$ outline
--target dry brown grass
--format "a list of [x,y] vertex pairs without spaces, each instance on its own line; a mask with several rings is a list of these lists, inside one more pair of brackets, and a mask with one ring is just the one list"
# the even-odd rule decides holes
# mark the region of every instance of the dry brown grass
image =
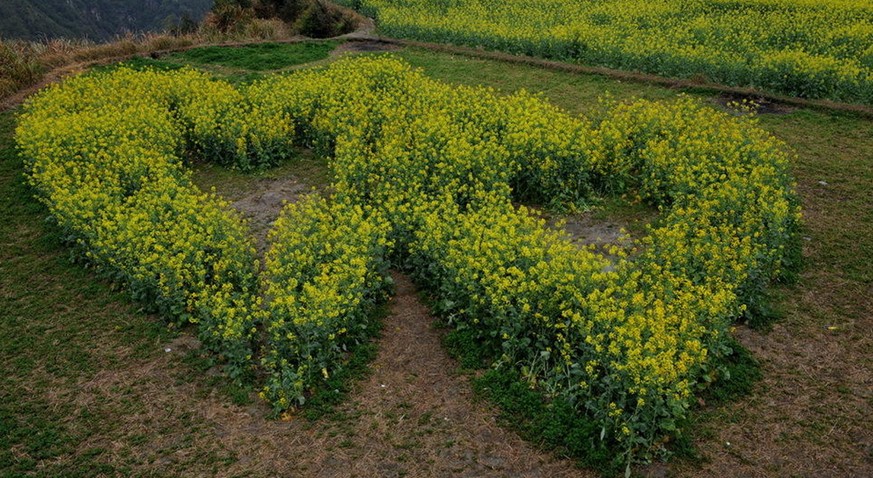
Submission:
[[250,19],[230,29],[222,30],[208,17],[196,32],[186,34],[156,33],[126,34],[106,43],[96,43],[86,40],[55,39],[33,42],[0,39],[0,100],[11,96],[23,89],[39,83],[50,71],[86,62],[94,62],[162,51],[182,49],[196,45],[229,42],[279,41],[292,39],[298,36],[291,26],[277,19]]
[[42,75],[44,69],[38,61],[34,48],[31,44],[24,42],[16,42],[0,41],[0,98],[8,96],[18,90],[21,86],[35,83]]
[[[7,99],[29,87],[45,82],[46,77],[62,76],[56,70],[79,70],[73,66],[89,62],[97,62],[122,59],[134,55],[183,49],[191,46],[235,42],[283,41],[300,38],[299,29],[307,26],[300,22],[289,24],[279,19],[263,19],[244,14],[230,24],[210,12],[196,31],[184,34],[162,33],[127,34],[105,43],[96,43],[86,40],[55,39],[33,42],[0,39],[0,100]],[[361,27],[366,19],[350,9],[327,3],[327,10],[332,22],[338,22],[342,30]]]

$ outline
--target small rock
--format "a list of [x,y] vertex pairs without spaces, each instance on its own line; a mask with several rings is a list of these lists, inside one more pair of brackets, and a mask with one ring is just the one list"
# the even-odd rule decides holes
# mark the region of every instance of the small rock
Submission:
[[492,470],[499,470],[505,468],[506,462],[503,458],[495,456],[486,456],[480,459],[480,463]]

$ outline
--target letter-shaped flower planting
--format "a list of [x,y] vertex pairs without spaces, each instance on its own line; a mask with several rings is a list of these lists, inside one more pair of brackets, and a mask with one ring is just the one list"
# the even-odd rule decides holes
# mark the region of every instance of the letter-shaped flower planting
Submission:
[[[787,268],[799,217],[784,145],[757,127],[752,119],[731,117],[686,98],[664,103],[644,101],[616,105],[596,119],[575,117],[526,92],[501,97],[490,90],[442,84],[388,56],[339,60],[326,68],[278,76],[237,88],[194,71],[138,72],[127,69],[72,78],[31,98],[22,113],[16,137],[37,195],[73,243],[101,270],[126,284],[135,297],[173,321],[197,323],[202,342],[225,359],[233,378],[260,366],[267,376],[262,395],[279,411],[302,404],[310,390],[342,368],[346,347],[361,339],[371,307],[385,297],[388,260],[408,269],[434,298],[438,311],[500,353],[494,366],[515,369],[548,397],[559,397],[599,427],[599,437],[627,459],[649,453],[664,436],[674,433],[691,406],[695,393],[724,375],[717,360],[731,353],[728,338],[730,323],[759,301],[764,286]],[[312,197],[286,207],[269,236],[271,248],[260,265],[243,219],[223,200],[194,186],[185,162],[193,156],[243,169],[272,165],[287,157],[294,145],[305,145],[331,157],[334,180],[331,198]],[[602,193],[627,195],[660,207],[662,213],[634,254],[609,258],[577,246],[517,201],[557,204],[580,202]]]

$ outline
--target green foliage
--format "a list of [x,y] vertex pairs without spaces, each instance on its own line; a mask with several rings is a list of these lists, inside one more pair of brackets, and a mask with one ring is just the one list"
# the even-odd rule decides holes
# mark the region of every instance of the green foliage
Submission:
[[502,422],[515,429],[526,439],[558,454],[578,460],[580,464],[597,470],[608,476],[616,474],[621,468],[614,459],[614,451],[616,444],[611,436],[602,434],[603,428],[597,423],[584,415],[580,415],[574,406],[561,397],[549,399],[532,387],[515,371],[504,369],[489,369],[481,377],[473,379],[473,387],[477,394],[500,406]]
[[[70,265],[58,231],[42,220],[46,209],[32,198],[32,191],[21,182],[22,165],[11,137],[15,119],[13,113],[0,113],[0,211],[0,232],[5,246],[0,253],[0,316],[15,319],[0,322],[0,360],[7,375],[0,388],[5,416],[17,417],[4,422],[0,446],[0,474],[38,476],[131,474],[129,468],[108,469],[105,456],[79,447],[85,438],[76,431],[91,430],[95,439],[124,444],[129,431],[115,427],[128,412],[125,408],[109,413],[100,408],[78,415],[75,409],[46,404],[45,394],[79,393],[82,374],[111,371],[150,356],[142,351],[168,340],[162,325],[126,306],[125,295],[111,292],[88,271]],[[797,287],[776,298],[788,308],[791,326],[799,331],[817,329],[824,323],[864,318],[868,312],[864,294],[872,278],[873,236],[867,233],[873,226],[868,193],[873,176],[869,158],[873,158],[872,124],[860,116],[805,110],[759,118],[763,127],[792,144],[800,156],[791,166],[801,185],[810,188],[803,204],[818,211],[804,229],[809,267]],[[592,111],[598,107],[596,97],[607,90],[622,99],[638,95],[651,99],[673,98],[677,90],[505,63],[416,50],[403,50],[398,54],[414,65],[423,67],[429,76],[455,84],[485,84],[508,93],[520,88],[543,91],[550,101],[571,112]],[[28,449],[46,432],[62,438],[44,452],[49,459],[38,461],[17,452]],[[139,352],[109,364],[110,354],[93,348],[102,344],[134,345]],[[835,419],[848,416],[838,412],[803,416],[804,423],[827,432]],[[730,420],[715,412],[700,426],[719,429]],[[38,372],[47,366],[63,383],[48,384]],[[753,399],[742,417],[759,416],[763,409]],[[216,181],[225,182],[248,177],[237,171],[227,171]],[[809,382],[825,394],[836,393],[826,380]],[[820,435],[804,433],[798,443],[810,446]],[[180,466],[170,466],[167,474],[197,474]],[[203,474],[228,469],[224,464],[205,465]],[[859,346],[849,335],[839,335],[848,349]],[[112,335],[95,335],[94,330],[110,330],[121,322],[120,329]],[[197,453],[210,445],[199,442],[187,451]],[[789,386],[789,393],[798,393],[807,383]],[[698,439],[686,433],[677,436],[676,441]],[[195,417],[194,426],[210,425]],[[72,302],[78,305],[72,309],[58,306]],[[838,451],[840,445],[829,444],[825,448]],[[64,347],[53,346],[53,340],[62,340]],[[830,187],[815,186],[823,178]],[[827,300],[820,300],[822,291],[828,291]],[[189,380],[195,369],[179,380]],[[760,423],[765,429],[774,423]],[[815,344],[806,339],[801,344]]]
[[718,379],[715,383],[704,391],[702,398],[712,405],[726,404],[748,395],[752,392],[754,386],[762,377],[760,365],[748,350],[734,338],[730,338],[726,345],[730,352],[725,354],[721,359],[721,368],[723,376]]
[[[799,217],[787,170],[790,157],[782,144],[754,126],[755,121],[717,113],[686,97],[670,103],[635,102],[612,105],[594,121],[570,117],[523,93],[500,99],[481,89],[446,88],[389,59],[362,59],[337,62],[325,70],[271,79],[251,87],[260,108],[294,126],[305,143],[334,155],[335,188],[342,196],[377,207],[392,225],[397,255],[434,297],[435,310],[464,333],[450,340],[472,340],[500,352],[499,366],[512,369],[544,395],[571,403],[619,445],[613,458],[624,463],[664,453],[662,436],[675,434],[689,411],[697,385],[722,377],[720,357],[731,352],[726,343],[729,324],[757,299],[782,266],[781,253]],[[613,272],[604,258],[573,245],[561,233],[547,230],[534,214],[509,202],[512,194],[584,198],[597,189],[627,195],[663,208],[662,219],[648,233],[637,256],[626,257],[619,249]]]
[[171,62],[145,57],[137,56],[123,62],[115,64],[103,66],[97,66],[91,69],[91,73],[100,73],[109,72],[123,68],[138,71],[174,71],[184,69],[183,65]]
[[[253,125],[240,123],[240,104],[234,90],[191,70],[176,73],[136,72],[124,68],[108,73],[82,76],[36,96],[20,119],[17,138],[26,162],[31,182],[69,240],[107,277],[126,285],[135,299],[176,323],[197,322],[204,345],[224,357],[231,377],[242,379],[250,367],[253,320],[251,310],[257,307],[254,249],[240,216],[228,211],[226,202],[193,187],[176,154],[189,149],[221,161],[240,160],[240,167],[250,167],[249,147],[265,153],[273,148],[259,132],[257,141],[229,124],[248,130]],[[274,130],[273,138],[284,142],[285,132]]]
[[276,412],[304,404],[313,387],[323,389],[325,383],[343,367],[343,359],[350,348],[360,344],[372,335],[371,311],[384,300],[391,283],[387,275],[388,223],[370,208],[346,203],[339,197],[329,202],[317,196],[310,196],[299,202],[290,204],[284,208],[269,235],[271,247],[265,258],[265,273],[262,277],[262,287],[268,299],[263,321],[268,334],[262,364],[269,375],[261,395],[273,404]]
[[370,371],[368,366],[375,359],[378,352],[378,345],[373,341],[378,337],[382,327],[382,319],[389,312],[383,304],[370,310],[367,325],[357,343],[349,346],[347,356],[329,377],[321,383],[317,384],[307,402],[304,412],[306,417],[311,420],[315,420],[332,413],[352,390],[352,385],[367,375]]
[[463,369],[473,370],[480,369],[486,366],[496,355],[497,350],[492,349],[488,351],[486,343],[481,341],[473,330],[461,328],[451,330],[445,334],[443,341],[444,345],[450,354],[458,360]]
[[[512,372],[551,404],[547,417],[578,414],[573,430],[539,423],[549,441],[566,434],[600,456],[592,431],[612,450],[611,461],[624,465],[665,453],[663,438],[677,433],[694,402],[693,393],[727,374],[720,359],[733,353],[728,341],[729,323],[755,302],[783,265],[782,252],[799,219],[783,144],[758,129],[753,120],[716,112],[687,97],[666,104],[643,101],[612,105],[595,119],[573,117],[525,92],[502,98],[482,88],[458,88],[432,81],[393,58],[342,59],[327,68],[267,79],[239,90],[186,70],[174,73],[118,71],[69,81],[30,102],[17,135],[42,199],[93,260],[120,275],[138,298],[172,318],[199,322],[205,343],[230,359],[236,373],[251,364],[257,322],[264,324],[267,335],[262,364],[269,374],[263,393],[278,411],[301,404],[340,368],[349,346],[359,343],[367,313],[381,298],[390,249],[436,297],[437,312],[497,355],[495,366]],[[263,275],[254,269],[243,228],[222,202],[191,187],[178,158],[184,152],[242,168],[271,163],[289,152],[292,140],[330,154],[335,179],[331,201],[311,198],[287,207],[274,229]],[[562,202],[583,200],[598,190],[629,196],[663,208],[662,217],[641,242],[638,255],[613,247],[614,261],[577,246],[512,199],[557,197]]]

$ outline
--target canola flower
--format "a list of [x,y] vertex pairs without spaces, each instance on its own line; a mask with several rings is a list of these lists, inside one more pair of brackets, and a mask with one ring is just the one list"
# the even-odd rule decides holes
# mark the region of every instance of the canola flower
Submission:
[[[231,376],[238,379],[250,370],[251,338],[254,332],[253,310],[259,308],[257,266],[252,240],[242,219],[219,197],[196,189],[181,158],[186,151],[210,152],[221,158],[237,158],[241,168],[265,157],[263,145],[287,144],[286,133],[256,122],[245,122],[232,87],[189,69],[174,74],[138,72],[122,68],[112,73],[77,77],[47,89],[28,100],[15,134],[34,188],[62,229],[105,274],[128,285],[133,297],[174,321],[198,323],[202,343],[226,358]],[[241,147],[220,137],[234,131],[245,142]],[[257,130],[258,143],[251,140]]]
[[[615,445],[618,459],[629,462],[659,454],[663,436],[676,433],[700,389],[724,376],[718,360],[731,353],[727,336],[732,321],[756,308],[765,285],[789,268],[800,214],[787,168],[791,159],[784,145],[757,127],[753,120],[716,112],[687,97],[664,103],[645,101],[615,104],[596,118],[574,117],[526,92],[501,97],[489,89],[445,85],[390,57],[363,57],[339,60],[326,68],[267,78],[238,90],[190,70],[171,73],[119,71],[73,79],[33,97],[24,110],[16,135],[33,184],[53,215],[93,261],[129,284],[134,295],[171,317],[199,323],[203,341],[230,360],[237,373],[255,366],[254,349],[267,378],[261,395],[279,411],[303,404],[310,392],[342,368],[346,349],[360,339],[370,311],[391,285],[386,273],[389,261],[407,269],[434,297],[438,312],[500,354],[495,366],[517,369],[530,385],[551,397],[560,397],[602,428],[599,438]],[[291,143],[311,147],[329,156],[335,177],[332,198],[310,197],[284,209],[269,237],[271,246],[260,271],[243,221],[221,200],[194,187],[181,158],[194,153],[241,169],[270,164],[284,158]],[[573,244],[564,233],[547,228],[534,211],[514,205],[521,200],[562,206],[586,201],[596,194],[628,195],[660,207],[663,213],[633,256],[616,249],[614,261]]]
[[321,378],[328,379],[335,368],[339,366],[348,347],[365,338],[369,312],[383,299],[390,282],[386,257],[388,224],[367,207],[348,203],[335,197],[331,202],[317,196],[310,196],[284,208],[270,234],[271,249],[267,252],[265,273],[262,277],[264,291],[269,300],[264,316],[265,325],[268,335],[263,362],[269,377],[261,395],[275,405],[278,411],[304,403],[308,389]]
[[873,105],[873,4],[868,0],[556,0],[340,0],[377,19],[380,31],[390,36],[479,47],[534,56],[682,78],[698,78],[733,86],[753,86],[772,92],[808,98],[825,98]]

